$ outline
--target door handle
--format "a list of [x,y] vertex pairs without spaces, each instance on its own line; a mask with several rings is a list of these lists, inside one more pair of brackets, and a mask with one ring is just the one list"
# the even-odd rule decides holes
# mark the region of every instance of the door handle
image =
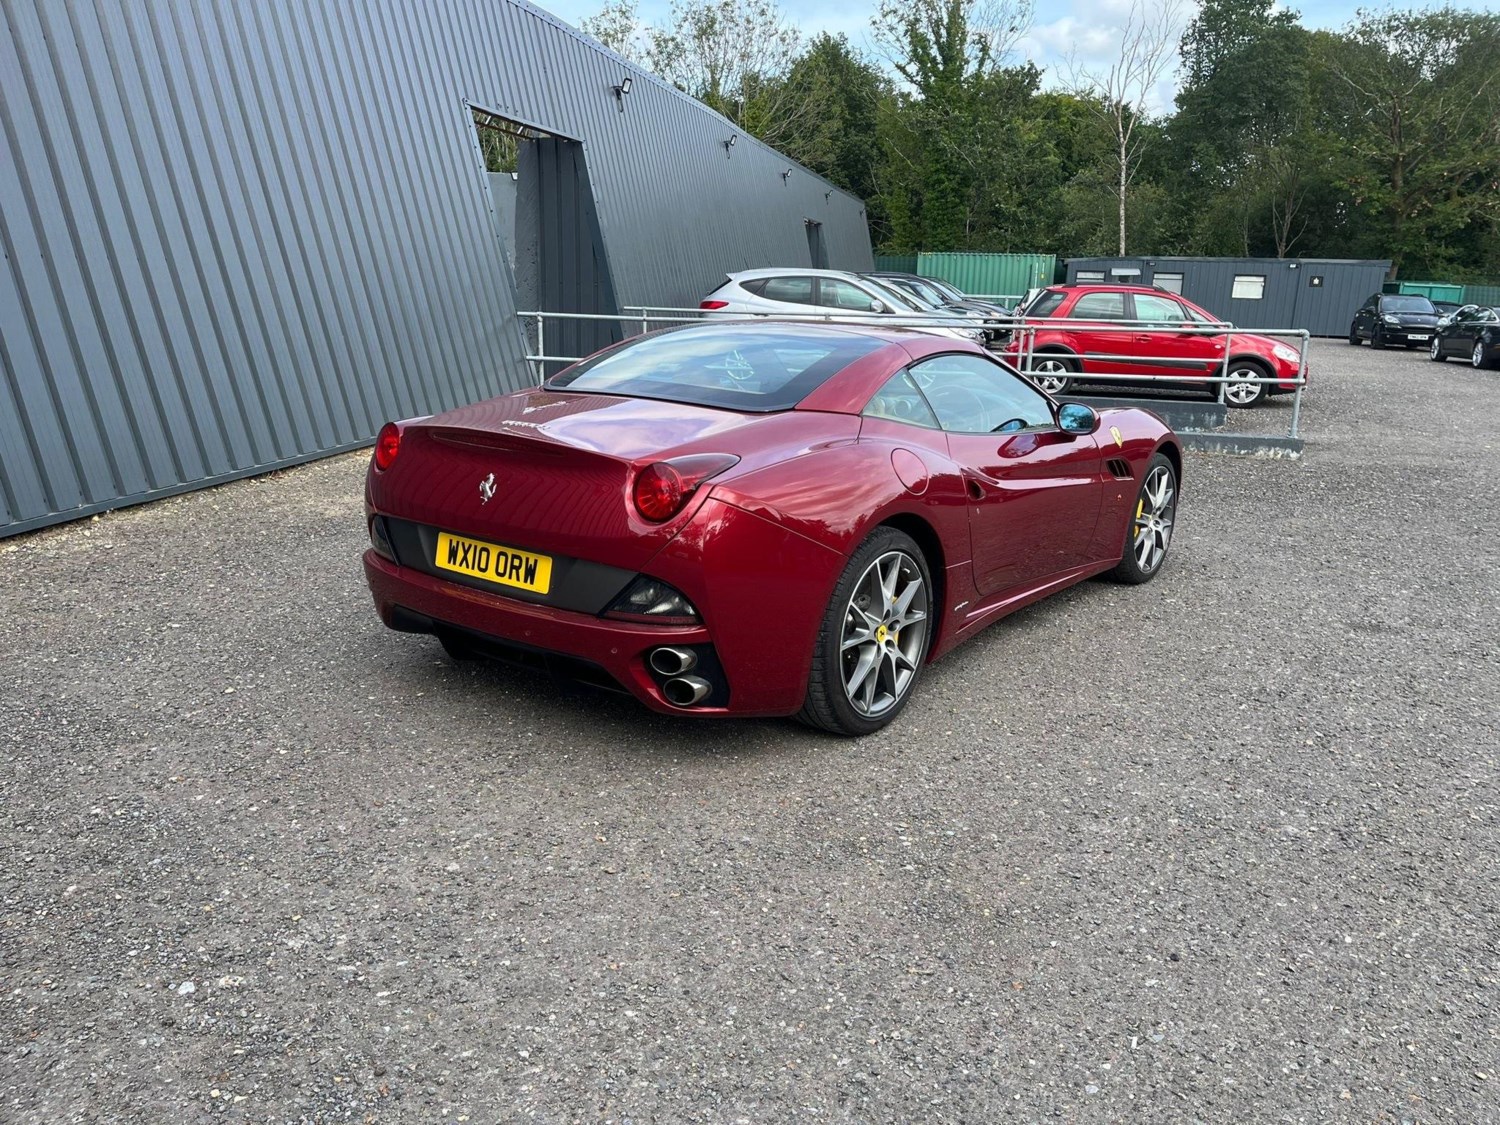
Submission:
[[1139,334],[1134,337],[1136,342],[1149,343],[1151,340],[1151,336],[1147,334]]
[[990,488],[999,489],[1000,482],[972,469],[964,469],[963,474],[966,490],[971,499],[982,500],[987,497]]

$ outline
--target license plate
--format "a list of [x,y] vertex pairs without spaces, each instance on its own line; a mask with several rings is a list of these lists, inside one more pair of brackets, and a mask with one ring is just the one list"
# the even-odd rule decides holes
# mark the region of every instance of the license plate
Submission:
[[1425,334],[1408,333],[1408,337],[1410,340],[1423,341],[1430,339],[1430,334]]
[[439,568],[502,585],[541,594],[549,592],[552,566],[550,557],[440,532],[433,563]]

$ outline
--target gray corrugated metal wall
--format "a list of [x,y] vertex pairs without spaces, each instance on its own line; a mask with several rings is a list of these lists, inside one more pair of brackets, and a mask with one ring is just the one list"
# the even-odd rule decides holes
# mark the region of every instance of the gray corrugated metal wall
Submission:
[[[122,0],[105,4],[4,0],[0,35],[0,369],[0,535],[365,444],[383,419],[434,411],[513,387],[526,378],[513,286],[471,126],[470,104],[583,141],[613,291],[624,304],[692,304],[732,269],[807,260],[806,219],[821,221],[833,265],[869,269],[871,257],[862,204],[745,136],[726,154],[730,123],[518,0],[367,0],[363,3]],[[612,88],[627,72],[636,79],[620,113]]]
[[[1110,282],[1114,268],[1139,269],[1140,274],[1130,282],[1152,285],[1159,272],[1182,273],[1182,294],[1216,315],[1245,328],[1300,328],[1318,336],[1338,336],[1346,334],[1354,313],[1370,293],[1379,291],[1390,262],[1368,260],[1156,257],[1071,258],[1067,260],[1068,281],[1075,282],[1079,270],[1102,270]],[[1264,297],[1258,300],[1232,298],[1234,276],[1242,274],[1265,276]]]

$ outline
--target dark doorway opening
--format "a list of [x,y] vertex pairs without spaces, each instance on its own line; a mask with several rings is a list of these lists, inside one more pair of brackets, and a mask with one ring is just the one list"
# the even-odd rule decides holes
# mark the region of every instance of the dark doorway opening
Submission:
[[[475,107],[473,114],[502,243],[513,271],[518,304],[523,311],[617,315],[619,311],[582,143]],[[536,318],[524,318],[533,355],[584,356],[623,338],[619,320],[548,320],[540,338]],[[543,363],[547,374],[560,369],[563,363]]]
[[810,255],[810,265],[816,269],[828,269],[828,257],[823,235],[822,223],[811,219],[806,219],[805,224]]

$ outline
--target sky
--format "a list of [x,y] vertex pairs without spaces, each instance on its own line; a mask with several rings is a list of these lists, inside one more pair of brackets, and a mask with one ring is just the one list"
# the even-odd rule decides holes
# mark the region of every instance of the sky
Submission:
[[[1107,67],[1111,57],[1118,49],[1121,26],[1130,10],[1131,0],[1044,0],[1029,35],[1021,42],[1019,54],[1045,70],[1044,86],[1058,85],[1070,61],[1083,68]],[[824,31],[846,34],[852,44],[873,56],[879,53],[869,34],[870,22],[879,0],[782,0],[781,9],[808,36]],[[1353,21],[1358,7],[1380,8],[1379,0],[1310,0],[1291,6],[1300,12],[1303,27],[1338,29]],[[603,7],[603,0],[532,0],[540,6],[574,26]],[[666,23],[670,8],[669,0],[639,0],[638,13],[644,23]],[[1170,111],[1177,84],[1174,75],[1163,79],[1149,103],[1156,113]],[[1457,0],[1457,6],[1484,9],[1492,7],[1498,0]],[[1190,21],[1196,5],[1184,2],[1182,23]]]

